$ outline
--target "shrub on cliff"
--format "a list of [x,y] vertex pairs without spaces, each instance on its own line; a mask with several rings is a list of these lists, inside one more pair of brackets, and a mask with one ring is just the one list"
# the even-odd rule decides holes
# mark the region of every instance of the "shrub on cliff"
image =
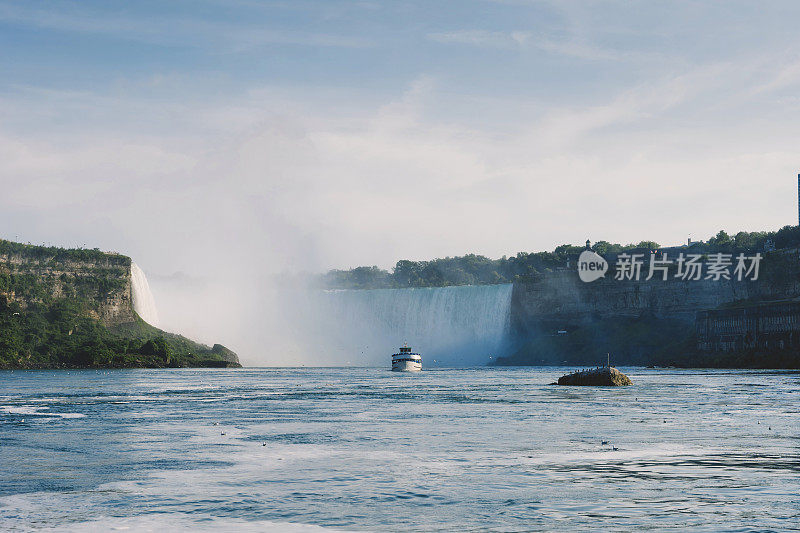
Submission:
[[163,335],[149,340],[143,344],[138,352],[145,355],[153,355],[158,356],[164,359],[165,363],[169,366],[172,355],[172,350]]
[[143,323],[112,331],[90,316],[85,302],[67,298],[48,303],[35,303],[23,308],[17,303],[0,298],[0,368],[80,368],[125,367],[210,366],[238,366],[236,356],[231,351],[226,358],[210,349],[180,336],[168,334]]

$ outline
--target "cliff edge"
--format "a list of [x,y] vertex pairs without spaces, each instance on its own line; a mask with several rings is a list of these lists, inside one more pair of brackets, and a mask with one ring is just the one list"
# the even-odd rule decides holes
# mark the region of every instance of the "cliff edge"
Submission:
[[0,240],[0,369],[30,368],[241,367],[235,353],[218,344],[212,348],[181,336],[163,331],[146,323],[134,310],[131,268],[132,262],[128,256],[94,250],[35,246]]
[[515,352],[497,359],[496,365],[587,365],[604,359],[604,354],[610,351],[621,364],[633,365],[780,368],[798,368],[800,364],[797,347],[800,337],[797,324],[800,316],[800,250],[792,248],[764,252],[759,279],[679,279],[672,270],[667,279],[618,280],[610,274],[591,283],[582,282],[576,269],[564,269],[543,273],[514,285],[511,304],[511,329],[516,345]]

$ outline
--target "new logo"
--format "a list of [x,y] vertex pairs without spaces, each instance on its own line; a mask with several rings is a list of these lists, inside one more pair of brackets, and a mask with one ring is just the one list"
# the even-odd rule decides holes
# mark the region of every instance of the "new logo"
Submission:
[[591,250],[585,250],[580,255],[578,261],[578,272],[580,279],[584,282],[592,282],[604,276],[608,269],[608,263],[603,257]]

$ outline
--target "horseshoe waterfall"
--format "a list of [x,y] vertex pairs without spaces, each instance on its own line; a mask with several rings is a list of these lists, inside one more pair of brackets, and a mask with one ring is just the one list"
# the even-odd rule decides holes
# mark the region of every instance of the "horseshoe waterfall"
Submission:
[[509,348],[509,339],[512,284],[461,286],[429,288],[354,290],[330,290],[314,293],[314,319],[320,332],[324,334],[325,360],[356,364],[385,365],[400,345],[406,343],[423,354],[426,367],[482,365],[490,362],[499,355],[505,355]]

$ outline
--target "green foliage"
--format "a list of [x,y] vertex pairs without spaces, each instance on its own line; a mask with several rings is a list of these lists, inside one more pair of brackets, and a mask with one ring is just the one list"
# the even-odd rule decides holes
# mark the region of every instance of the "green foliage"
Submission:
[[158,356],[164,359],[166,365],[169,365],[172,354],[172,349],[166,340],[162,335],[148,340],[142,345],[138,352],[144,355],[151,355]]
[[653,241],[642,241],[635,246],[635,247],[639,249],[646,249],[651,251],[656,250],[660,248],[659,244]]
[[[13,295],[16,299],[28,302],[51,302],[55,296],[81,299],[95,307],[110,296],[126,289],[130,260],[126,257],[94,251],[37,247],[0,240],[0,294]],[[10,258],[17,258],[22,261],[11,261]]]
[[761,248],[766,241],[767,232],[756,232],[750,233],[742,231],[736,234],[733,239],[733,248],[744,250],[753,250],[759,247],[759,243],[761,243]]
[[26,245],[0,240],[0,369],[15,368],[151,367],[180,366],[234,366],[208,347],[157,329],[136,318],[136,322],[107,328],[96,317],[103,301],[128,289],[129,258],[96,250],[74,250]]
[[370,267],[358,267],[348,271],[336,270],[330,271],[326,276],[326,285],[333,287],[346,285],[352,288],[363,288],[386,287],[391,286],[390,276],[387,271],[380,269],[376,266]]
[[[551,252],[519,252],[515,256],[492,259],[480,255],[470,254],[458,257],[449,257],[425,261],[399,260],[391,272],[375,267],[358,267],[348,270],[333,270],[317,278],[317,284],[325,288],[340,289],[365,289],[421,287],[507,283],[534,279],[543,273],[566,268],[574,263],[586,246],[564,244],[557,247]],[[764,252],[768,241],[772,241],[777,249],[787,249],[800,247],[800,226],[787,226],[775,232],[739,232],[732,238],[723,229],[705,242],[694,242],[689,246],[669,249],[671,257],[683,250],[688,253],[705,255],[718,252],[751,254],[758,252]],[[592,245],[592,250],[603,256],[623,253],[645,253],[662,248],[660,244],[650,240],[624,245],[601,240]]]
[[208,366],[228,366],[220,356],[207,347],[193,342],[183,337],[166,333],[143,322],[123,325],[110,329],[88,315],[86,303],[70,299],[60,299],[50,304],[34,303],[23,309],[17,302],[7,303],[4,298],[0,298],[0,369],[17,368],[155,367]]
[[111,266],[129,267],[131,262],[129,257],[119,254],[103,252],[96,248],[92,249],[68,249],[57,247],[50,247],[19,243],[0,239],[0,256],[23,256],[27,258],[45,263],[58,263],[75,262],[96,263]]
[[737,232],[732,239],[727,232],[721,230],[714,236],[704,243],[692,243],[691,253],[714,253],[718,252],[729,253],[747,253],[766,252],[769,241],[777,249],[791,249],[800,247],[800,226],[785,226],[777,231],[763,232]]
[[623,247],[618,244],[613,244],[607,241],[598,241],[592,246],[592,250],[601,255],[604,255],[612,253],[618,253],[622,251]]
[[[319,284],[326,288],[343,289],[364,289],[496,284],[534,279],[543,272],[566,268],[571,261],[573,265],[585,246],[564,244],[557,247],[551,252],[519,253],[514,256],[497,259],[491,259],[484,256],[473,254],[457,257],[448,257],[425,261],[399,260],[391,272],[374,267],[359,267],[349,270],[333,270],[320,277]],[[650,250],[660,247],[657,243],[649,241],[623,246],[602,241],[597,243],[593,249],[601,254],[638,249]]]
[[562,257],[566,257],[572,255],[578,255],[586,248],[582,246],[577,246],[568,244],[564,244],[555,248],[554,253],[557,256]]
[[774,233],[773,241],[776,248],[779,249],[792,248],[800,246],[800,226],[789,226],[787,225]]
[[724,230],[720,230],[716,235],[708,240],[708,245],[720,251],[727,251],[731,249],[734,243],[734,242]]
[[105,330],[99,322],[87,316],[87,308],[84,302],[66,299],[61,299],[51,304],[33,303],[24,309],[16,302],[4,306],[0,311],[0,368],[35,367],[89,366],[94,360],[108,355],[108,351],[116,347],[106,339]]

